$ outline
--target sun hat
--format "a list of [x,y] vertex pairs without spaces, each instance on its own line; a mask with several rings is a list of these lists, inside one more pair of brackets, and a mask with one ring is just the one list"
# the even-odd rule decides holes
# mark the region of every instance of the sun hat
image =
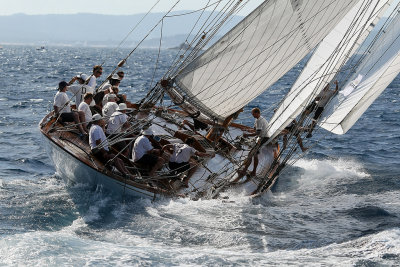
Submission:
[[82,73],[77,76],[77,77],[85,81],[89,78],[89,76],[83,73]]
[[111,79],[116,80],[120,80],[120,76],[119,78],[118,74],[113,74],[111,78]]
[[97,121],[102,119],[102,116],[100,114],[96,114],[92,116],[92,121]]
[[147,129],[143,129],[141,132],[142,135],[153,135],[153,131],[149,128]]
[[131,109],[126,107],[128,106],[124,103],[120,103],[118,106],[117,110],[116,108],[117,111],[129,110]]

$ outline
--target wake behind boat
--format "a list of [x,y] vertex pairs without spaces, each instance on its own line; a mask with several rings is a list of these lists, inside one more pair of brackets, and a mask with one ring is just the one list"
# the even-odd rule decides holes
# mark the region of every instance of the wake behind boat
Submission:
[[[344,134],[398,74],[400,70],[397,65],[400,48],[398,6],[389,1],[367,0],[327,0],[310,1],[278,0],[264,2],[242,21],[206,50],[203,50],[229,18],[246,3],[231,1],[228,9],[215,15],[211,23],[204,23],[195,37],[189,42],[190,49],[181,48],[171,66],[159,81],[140,102],[133,104],[125,100],[131,110],[126,113],[129,126],[116,134],[112,133],[93,148],[83,133],[83,127],[91,118],[73,123],[65,123],[57,112],[48,114],[40,124],[40,129],[48,145],[49,153],[58,173],[68,182],[87,183],[103,187],[120,195],[144,196],[152,198],[159,196],[202,198],[216,198],[228,190],[255,197],[269,190],[283,170],[293,163],[318,141],[311,141],[313,134],[323,128],[335,133]],[[266,94],[271,86],[311,51],[314,51],[306,66],[288,93],[261,114],[260,110],[253,109],[252,114],[255,119],[255,129],[234,122],[238,117],[260,94]],[[90,84],[92,76],[83,78],[85,92],[90,91],[101,97],[105,106],[112,94],[103,87],[107,83],[113,83],[115,73],[125,64],[131,54],[136,51],[136,47],[116,67],[99,88]],[[135,151],[136,143],[144,137],[158,153],[150,167],[131,156],[131,151]],[[191,157],[184,165],[184,171],[171,167],[171,160],[184,146],[195,154],[204,156]],[[391,9],[392,13],[376,32],[371,31],[386,11]],[[99,158],[98,150],[107,149],[112,156]],[[114,115],[102,110],[104,120],[110,120]],[[366,47],[361,46],[369,34],[372,40]],[[163,27],[167,14],[156,25]],[[355,61],[353,56],[356,52],[363,55]],[[161,162],[155,173],[154,166]],[[264,117],[270,118],[269,122],[264,121]],[[335,90],[330,89],[334,82]]]

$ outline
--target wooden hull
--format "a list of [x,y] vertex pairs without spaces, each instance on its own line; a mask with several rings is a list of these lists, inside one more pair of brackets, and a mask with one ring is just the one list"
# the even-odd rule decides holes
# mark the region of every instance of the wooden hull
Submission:
[[46,146],[46,150],[53,163],[58,175],[63,178],[67,185],[80,184],[87,184],[95,188],[99,186],[108,191],[111,192],[117,196],[123,197],[127,196],[138,197],[144,197],[152,199],[156,198],[157,194],[156,193],[147,191],[133,186],[127,182],[121,181],[103,173],[84,163],[72,155],[44,135],[43,139]]
[[134,182],[118,175],[105,167],[102,163],[92,156],[87,140],[82,140],[72,131],[59,132],[50,130],[61,126],[54,126],[55,119],[51,118],[52,114],[50,113],[39,123],[39,130],[41,131],[46,150],[59,176],[63,178],[67,184],[85,184],[95,187],[93,188],[101,187],[119,197],[131,196],[136,197],[142,197],[154,199],[162,194],[169,193],[159,189],[155,188],[147,183],[143,182]]
[[[212,158],[204,159],[190,178],[188,187],[183,187],[169,178],[162,178],[170,171],[167,169],[153,180],[143,177],[136,171],[137,175],[133,181],[123,177],[110,167],[106,168],[103,163],[97,160],[92,154],[87,140],[80,140],[74,128],[69,128],[55,123],[50,114],[41,121],[39,126],[49,156],[53,163],[58,174],[64,179],[67,184],[87,184],[95,188],[99,187],[120,197],[128,196],[149,198],[154,199],[160,196],[174,197],[205,198],[211,198],[218,197],[218,193],[231,186],[231,182],[237,178],[237,163],[246,156],[247,146],[242,150],[237,150],[227,141],[219,142],[219,147],[223,152]],[[206,152],[215,152],[213,148],[203,135],[178,130],[176,126],[169,124],[167,132],[164,128],[168,123],[161,118],[153,120],[153,130],[156,135],[164,137],[159,142],[163,145],[167,143],[185,140],[187,136],[193,136],[196,140],[193,146],[199,151]],[[274,147],[270,145],[259,150],[259,166],[257,174],[265,176],[274,159]],[[251,178],[240,184],[234,183],[234,187],[240,189],[249,195],[257,188],[259,177]],[[230,135],[242,136],[243,132],[242,127],[231,128]],[[132,165],[127,159],[125,164]],[[130,167],[136,169],[135,165]]]

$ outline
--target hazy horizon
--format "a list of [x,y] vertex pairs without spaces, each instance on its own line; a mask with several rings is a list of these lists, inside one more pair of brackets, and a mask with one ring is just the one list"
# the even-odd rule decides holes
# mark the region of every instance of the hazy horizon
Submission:
[[[215,8],[218,10],[223,10],[225,5],[231,0],[220,0],[209,3],[211,1],[205,0],[198,0],[194,2],[193,0],[182,0],[178,1],[162,0],[143,1],[127,0],[114,0],[110,5],[110,1],[104,0],[88,0],[84,1],[76,0],[63,1],[43,0],[15,0],[11,1],[5,0],[0,0],[2,7],[0,11],[0,16],[9,16],[21,14],[30,15],[43,15],[66,14],[75,14],[84,13],[104,15],[134,15],[146,13],[150,10],[154,13],[165,13],[175,5],[173,11],[198,10],[209,4],[208,12]],[[248,0],[240,11],[239,15],[243,16],[255,9],[263,0]]]
[[[0,44],[5,45],[33,45],[56,46],[80,46],[113,47],[119,43],[130,33],[136,24],[142,19],[143,15],[139,14],[122,16],[82,13],[78,14],[70,14],[30,15],[24,14],[4,16],[0,16]],[[184,43],[191,29],[195,24],[197,18],[197,14],[190,14],[186,16],[172,17],[168,18],[168,23],[163,24],[163,35],[162,48],[172,48]],[[156,22],[162,18],[163,14],[158,12],[150,14],[145,18],[123,44],[130,47],[136,45],[152,29]],[[151,48],[160,46],[160,28],[158,27],[147,36],[146,40],[142,43],[142,47]],[[240,21],[243,17],[239,16],[233,16],[230,25],[234,25]],[[202,25],[209,15],[205,13],[199,25]],[[221,35],[229,29],[229,25],[219,33]]]

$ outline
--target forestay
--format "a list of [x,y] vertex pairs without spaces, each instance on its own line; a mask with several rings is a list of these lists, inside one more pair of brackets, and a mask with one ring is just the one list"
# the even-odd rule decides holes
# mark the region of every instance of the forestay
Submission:
[[263,3],[222,38],[185,68],[175,77],[175,81],[181,94],[186,95],[186,99],[204,113],[213,118],[222,120],[243,107],[258,96],[287,72],[306,55],[327,35],[358,1],[354,0],[270,0]]
[[329,83],[340,68],[348,59],[365,39],[384,12],[388,7],[391,1],[373,0],[361,0],[356,4],[318,46],[289,92],[276,111],[270,121],[269,135],[273,137],[280,133],[294,119],[295,119],[323,88],[328,83]]
[[374,101],[400,72],[400,15],[397,15],[387,27],[378,40],[372,46],[369,52],[357,69],[355,74],[348,80],[350,80],[344,87],[331,101],[326,107],[319,125],[324,128],[336,134],[343,134],[347,132]]

